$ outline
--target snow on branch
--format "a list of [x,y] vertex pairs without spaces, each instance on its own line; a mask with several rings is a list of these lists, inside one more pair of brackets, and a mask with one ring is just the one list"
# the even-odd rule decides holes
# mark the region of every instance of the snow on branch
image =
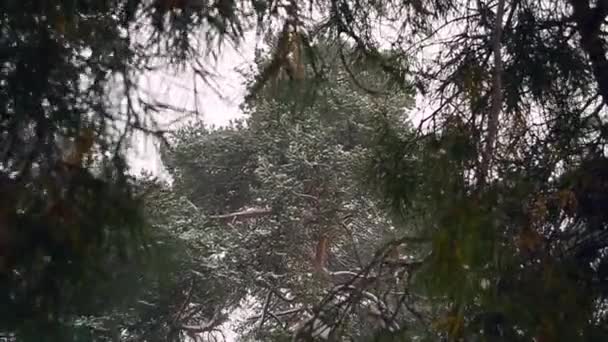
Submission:
[[272,210],[269,208],[252,208],[241,211],[224,214],[216,215],[212,215],[208,218],[215,219],[246,219],[259,217],[268,215],[272,213]]

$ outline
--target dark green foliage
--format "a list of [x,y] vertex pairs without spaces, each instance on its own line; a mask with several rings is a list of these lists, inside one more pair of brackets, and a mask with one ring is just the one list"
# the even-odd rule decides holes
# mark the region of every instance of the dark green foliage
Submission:
[[[211,40],[219,36],[237,38],[240,34],[233,9],[219,3],[183,10],[170,5],[169,1],[9,1],[0,3],[0,184],[0,331],[18,332],[24,340],[29,333],[38,333],[50,340],[61,331],[60,326],[70,326],[73,318],[82,315],[95,315],[106,310],[102,293],[112,293],[108,286],[123,276],[117,265],[130,262],[147,245],[140,197],[135,194],[133,179],[127,175],[124,153],[131,133],[136,129],[151,134],[160,134],[155,126],[146,124],[151,115],[167,107],[140,94],[137,78],[150,69],[152,61],[167,61],[169,66],[180,66],[202,56],[204,52],[192,50],[194,42],[186,33],[202,28]],[[133,35],[140,26],[153,20],[157,23],[143,44],[136,44]],[[60,334],[59,341],[70,339]]]

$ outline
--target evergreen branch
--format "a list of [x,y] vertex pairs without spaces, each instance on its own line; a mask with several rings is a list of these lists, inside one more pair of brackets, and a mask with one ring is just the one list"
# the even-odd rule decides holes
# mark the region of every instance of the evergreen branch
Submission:
[[601,31],[601,27],[608,13],[608,1],[604,0],[598,2],[597,6],[592,10],[589,0],[569,0],[573,10],[573,16],[575,20],[580,37],[580,42],[583,49],[589,57],[593,74],[598,84],[599,90],[605,104],[608,104],[608,60],[606,57],[606,49],[604,40],[600,37]]

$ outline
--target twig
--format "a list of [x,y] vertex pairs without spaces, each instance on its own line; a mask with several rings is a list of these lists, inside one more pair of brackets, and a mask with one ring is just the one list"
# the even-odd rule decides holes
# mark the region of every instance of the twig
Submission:
[[[279,317],[285,316],[297,313],[302,311],[304,309],[302,308],[293,308],[295,309],[291,309],[279,312],[272,313],[272,315]],[[257,320],[261,318],[261,315],[258,315],[250,317],[246,320]]]

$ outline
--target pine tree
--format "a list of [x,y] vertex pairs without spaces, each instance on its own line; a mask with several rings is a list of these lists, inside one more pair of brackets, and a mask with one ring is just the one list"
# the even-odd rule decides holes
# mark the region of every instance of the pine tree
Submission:
[[[206,222],[189,228],[194,232],[204,232],[200,241],[215,250],[219,266],[209,271],[211,276],[222,277],[225,288],[242,286],[243,291],[233,293],[224,300],[234,302],[245,298],[245,293],[254,298],[254,314],[242,326],[242,335],[264,340],[289,336],[299,330],[299,334],[318,333],[306,331],[319,301],[335,290],[346,294],[353,303],[351,307],[343,303],[323,312],[326,329],[332,331],[340,313],[348,317],[342,327],[349,335],[361,337],[396,321],[407,313],[381,311],[394,310],[400,296],[389,296],[382,299],[381,294],[395,289],[388,284],[379,288],[370,288],[369,284],[377,284],[376,277],[395,278],[386,270],[375,270],[365,275],[361,273],[374,259],[375,250],[393,237],[391,219],[381,211],[373,196],[362,185],[363,172],[371,151],[372,135],[379,123],[403,119],[404,109],[411,104],[411,94],[396,87],[389,88],[386,77],[365,73],[361,65],[353,65],[369,84],[387,93],[372,95],[360,89],[333,56],[338,50],[327,42],[318,64],[323,64],[325,78],[315,77],[312,70],[307,70],[309,78],[297,80],[281,76],[261,89],[246,105],[248,120],[212,131],[201,124],[192,124],[180,130],[172,140],[172,148],[164,153],[163,158],[172,176],[175,196],[183,196],[191,208],[205,215]],[[259,69],[263,70],[271,60],[260,60]],[[365,299],[358,298],[363,292]]]

